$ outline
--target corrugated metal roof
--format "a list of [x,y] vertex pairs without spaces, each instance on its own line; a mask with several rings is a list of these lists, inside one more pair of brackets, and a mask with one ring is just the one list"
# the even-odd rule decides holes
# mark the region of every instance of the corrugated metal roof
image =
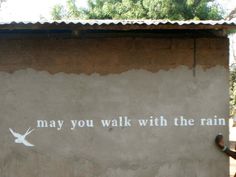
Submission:
[[222,20],[218,21],[210,20],[206,20],[202,21],[198,20],[180,21],[160,20],[71,20],[67,21],[62,20],[64,21],[16,21],[4,22],[0,22],[0,25],[13,24],[71,24],[90,25],[136,25],[163,25],[167,24],[178,25],[236,25],[236,21],[228,21]]
[[236,29],[236,21],[227,21],[223,20],[217,21],[210,20],[202,21],[192,21],[194,20],[186,21],[180,21],[158,20],[75,20],[71,21],[41,21],[29,22],[25,21],[19,22],[0,22],[0,29],[57,29],[69,29],[73,28],[78,29],[108,29],[115,30],[115,29],[119,30],[140,29],[214,29]]

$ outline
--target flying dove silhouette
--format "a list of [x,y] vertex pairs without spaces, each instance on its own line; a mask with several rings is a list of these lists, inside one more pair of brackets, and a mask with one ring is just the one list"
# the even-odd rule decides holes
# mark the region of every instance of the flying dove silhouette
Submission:
[[12,134],[16,139],[15,138],[15,143],[21,143],[25,145],[25,146],[29,146],[30,147],[34,146],[34,145],[30,143],[25,139],[27,135],[29,135],[33,130],[34,132],[34,129],[30,130],[30,128],[28,129],[24,135],[22,135],[13,131],[10,127],[9,129]]

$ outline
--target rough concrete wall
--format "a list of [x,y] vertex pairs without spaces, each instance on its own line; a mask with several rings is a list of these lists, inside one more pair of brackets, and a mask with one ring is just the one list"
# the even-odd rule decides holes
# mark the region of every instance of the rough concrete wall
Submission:
[[[120,56],[116,53],[122,51],[122,45],[129,46],[123,42],[112,54],[104,54],[104,49],[99,52],[90,51],[93,58],[89,58],[89,54],[84,59],[77,50],[74,44],[66,51],[59,49],[55,51],[46,42],[42,51],[43,45],[39,47],[27,45],[21,41],[2,41],[0,59],[2,72],[0,72],[0,150],[0,177],[7,177],[93,177],[217,177],[228,177],[228,158],[218,151],[213,143],[213,139],[219,131],[228,136],[228,126],[199,126],[177,127],[170,123],[167,127],[150,127],[142,128],[135,125],[128,128],[102,128],[98,126],[91,128],[78,128],[70,131],[70,124],[66,123],[60,132],[54,128],[37,128],[27,139],[36,146],[31,148],[14,143],[14,139],[8,128],[12,128],[18,132],[23,132],[30,126],[35,128],[37,119],[57,120],[84,119],[92,119],[98,122],[102,119],[114,118],[120,115],[126,115],[134,120],[152,115],[158,116],[163,115],[171,122],[174,117],[182,115],[188,118],[192,118],[197,121],[202,117],[211,117],[215,115],[222,117],[228,117],[228,71],[225,67],[227,60],[227,47],[220,42],[211,43],[212,40],[198,39],[205,40],[204,44],[209,43],[209,50],[199,47],[202,52],[197,54],[197,64],[195,77],[191,68],[192,64],[192,53],[182,51],[177,54],[167,53],[159,56],[154,47],[150,49],[150,44],[146,40],[147,44],[140,48],[134,56],[138,56],[137,61],[130,53]],[[128,68],[124,63],[115,65],[108,60],[112,55],[111,61],[120,61],[125,56],[123,62],[127,62]],[[94,74],[87,75],[80,72],[91,73],[94,70],[107,75]],[[191,52],[193,46],[189,45],[179,45],[179,47],[188,47]],[[16,48],[10,53],[8,48],[14,44]],[[104,55],[104,63],[96,62],[96,59],[102,59]],[[80,67],[79,62],[80,60],[88,64]],[[98,48],[102,46],[104,41],[98,44],[93,44]],[[64,68],[66,72],[77,71],[73,74],[64,74]],[[13,70],[18,70],[11,73],[3,72]],[[161,61],[161,56],[169,56]],[[27,46],[33,50],[26,51]],[[163,46],[156,43],[157,48]],[[148,53],[153,50],[153,56]],[[37,56],[35,51],[41,51]],[[65,61],[59,64],[55,61]],[[18,69],[27,67],[33,69]],[[125,61],[130,57],[132,61]],[[89,63],[93,64],[89,70]],[[46,70],[40,72],[35,69]],[[167,68],[171,66],[176,66],[171,69]],[[148,62],[156,60],[152,64]],[[72,63],[76,63],[74,69]],[[61,73],[51,74],[58,71]]]
[[[167,70],[183,64],[191,68],[194,63],[194,39],[188,38],[107,38],[75,39],[18,39],[14,40],[0,39],[0,71],[13,71],[20,69],[32,68],[38,70],[48,71],[51,73],[63,72],[70,73],[83,73],[90,74],[95,72],[100,74],[119,73],[133,69],[144,69],[152,72],[156,72],[161,69]],[[222,65],[228,67],[228,38],[196,38],[196,63],[206,68],[218,65]]]

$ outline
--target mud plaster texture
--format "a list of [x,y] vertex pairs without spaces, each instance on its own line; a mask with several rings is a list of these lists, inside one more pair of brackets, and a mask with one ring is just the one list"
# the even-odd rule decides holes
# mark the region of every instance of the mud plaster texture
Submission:
[[[69,123],[69,119],[92,119],[98,122],[102,119],[108,119],[123,115],[129,116],[134,120],[152,115],[164,115],[170,123],[174,117],[182,115],[188,118],[193,118],[197,121],[202,117],[212,117],[216,115],[220,117],[228,117],[229,98],[228,93],[228,71],[226,67],[228,60],[227,41],[219,39],[198,39],[197,61],[194,75],[192,70],[193,58],[193,52],[192,39],[179,40],[180,45],[174,45],[178,48],[173,50],[173,45],[164,50],[175,51],[178,53],[163,52],[162,61],[155,47],[160,51],[166,46],[147,41],[137,50],[138,42],[128,38],[133,44],[131,51],[135,49],[135,53],[122,51],[122,47],[126,42],[117,43],[118,48],[109,44],[113,39],[104,41],[107,47],[105,54],[105,44],[90,42],[94,47],[101,48],[97,52],[82,50],[78,42],[78,48],[81,53],[76,50],[77,41],[66,41],[75,47],[67,48],[60,41],[55,45],[49,45],[51,41],[31,41],[23,40],[1,41],[0,62],[0,150],[0,177],[7,177],[146,177],[225,177],[229,176],[228,163],[228,158],[215,147],[213,140],[216,134],[220,132],[228,137],[228,126],[208,126],[176,127],[170,124],[166,127],[151,127],[141,128],[135,125],[128,128],[103,128],[97,125],[93,128],[78,128],[72,131]],[[22,134],[29,126],[37,129],[26,138],[36,146],[31,149],[20,144],[15,144],[13,137],[8,129],[9,127]],[[66,122],[63,128],[59,131],[53,128],[36,128],[37,119],[56,120],[65,120]],[[157,38],[165,43],[169,41],[173,44],[178,40],[169,39],[165,41]],[[201,41],[208,50],[201,46]],[[152,56],[148,50],[153,50]],[[137,58],[129,54],[136,54]],[[122,56],[118,55],[120,51]]]
[[0,70],[10,72],[20,69],[32,68],[38,70],[47,71],[51,73],[65,72],[66,73],[82,73],[87,74],[98,73],[104,75],[114,73],[121,73],[133,69],[144,69],[155,73],[161,69],[166,70],[182,65],[188,66],[190,69],[195,65],[200,65],[204,68],[209,68],[218,65],[228,67],[228,38],[196,38],[196,44],[194,48],[194,39],[188,38],[127,38],[98,38],[70,39],[56,39],[52,38],[44,39],[0,39]]

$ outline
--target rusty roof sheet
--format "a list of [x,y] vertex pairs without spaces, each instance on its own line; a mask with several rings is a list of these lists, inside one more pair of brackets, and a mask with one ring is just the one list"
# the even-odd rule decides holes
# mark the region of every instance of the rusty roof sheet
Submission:
[[118,30],[122,30],[155,29],[204,29],[221,30],[236,29],[236,21],[227,21],[223,20],[217,21],[210,20],[200,21],[196,21],[192,20],[188,21],[181,21],[159,20],[72,20],[68,21],[44,21],[26,22],[28,21],[17,22],[13,21],[9,22],[0,22],[0,29],[79,29],[99,29]]

